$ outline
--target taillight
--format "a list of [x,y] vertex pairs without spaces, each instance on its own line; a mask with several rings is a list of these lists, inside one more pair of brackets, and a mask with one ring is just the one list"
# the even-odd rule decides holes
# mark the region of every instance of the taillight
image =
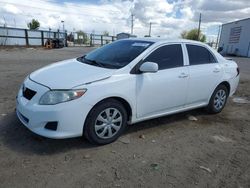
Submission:
[[236,75],[237,77],[240,73],[239,67],[237,67],[237,75]]

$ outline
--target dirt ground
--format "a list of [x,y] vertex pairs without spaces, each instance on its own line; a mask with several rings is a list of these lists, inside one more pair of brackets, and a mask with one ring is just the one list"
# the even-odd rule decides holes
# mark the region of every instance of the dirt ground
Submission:
[[[243,188],[250,187],[250,104],[237,104],[230,98],[223,112],[216,115],[208,115],[202,110],[197,110],[147,121],[130,126],[122,138],[111,144],[99,147],[91,145],[84,138],[79,138],[60,140],[54,140],[41,137],[34,134],[25,128],[16,117],[14,112],[15,106],[15,97],[18,89],[24,78],[32,71],[43,66],[56,61],[79,56],[92,49],[79,47],[50,50],[36,49],[20,49],[0,50],[0,187],[84,187],[88,188],[105,187],[195,187],[212,187]],[[244,58],[235,58],[241,69],[241,81],[237,92],[234,97],[242,97],[250,101],[250,59]],[[195,116],[199,120],[195,121],[187,120],[189,115]]]

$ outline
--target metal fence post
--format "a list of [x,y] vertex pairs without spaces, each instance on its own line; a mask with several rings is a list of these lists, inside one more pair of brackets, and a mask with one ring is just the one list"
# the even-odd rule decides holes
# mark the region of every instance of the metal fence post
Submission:
[[44,46],[44,33],[45,32],[41,31],[41,42],[42,44],[40,45]]
[[65,47],[68,47],[67,42],[67,30],[65,30],[64,37],[64,43]]
[[26,46],[30,46],[29,45],[28,33],[27,29],[23,30],[25,31],[25,36]]
[[101,35],[101,46],[103,46],[103,35]]
[[90,34],[90,46],[92,46],[92,34]]

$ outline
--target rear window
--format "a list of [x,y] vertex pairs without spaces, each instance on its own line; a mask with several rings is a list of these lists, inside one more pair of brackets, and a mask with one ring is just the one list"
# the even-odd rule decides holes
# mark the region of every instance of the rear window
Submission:
[[188,44],[186,45],[187,49],[189,58],[189,64],[192,65],[206,64],[210,63],[214,63],[218,62],[216,60],[209,50],[204,47],[195,45]]

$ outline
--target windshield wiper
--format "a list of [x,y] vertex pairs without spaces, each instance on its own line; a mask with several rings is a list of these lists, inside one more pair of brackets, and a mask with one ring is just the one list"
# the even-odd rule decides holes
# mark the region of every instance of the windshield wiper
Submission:
[[85,54],[84,56],[77,58],[77,60],[83,63],[87,63],[88,64],[97,66],[102,67],[114,69],[116,69],[124,66],[119,65],[115,65],[111,64],[102,63],[98,61],[85,58]]
[[84,56],[77,58],[77,60],[83,63],[91,64],[92,65],[96,65],[100,67],[104,67],[104,64],[96,61],[94,60],[86,59],[85,56]]
[[92,65],[96,65],[100,67],[104,67],[104,63],[103,65],[102,63],[95,60],[85,59],[87,58],[83,57],[84,60],[91,63]]
[[81,62],[85,62],[83,60],[84,57],[78,57],[77,60]]

